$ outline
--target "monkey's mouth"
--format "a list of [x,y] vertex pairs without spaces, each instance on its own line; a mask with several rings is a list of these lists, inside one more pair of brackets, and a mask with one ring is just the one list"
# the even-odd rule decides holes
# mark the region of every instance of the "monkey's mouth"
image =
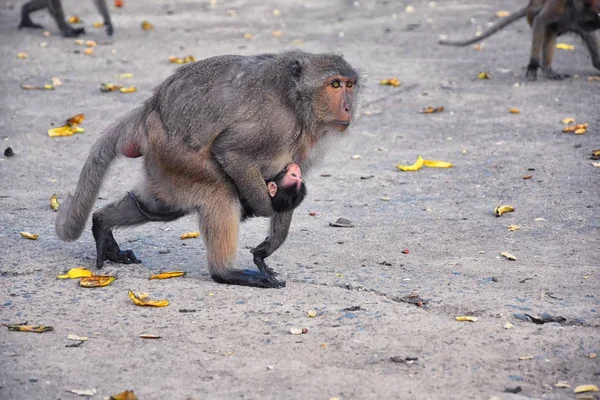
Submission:
[[337,120],[332,122],[332,126],[334,127],[341,132],[345,131],[349,126],[350,125],[350,121],[345,121]]

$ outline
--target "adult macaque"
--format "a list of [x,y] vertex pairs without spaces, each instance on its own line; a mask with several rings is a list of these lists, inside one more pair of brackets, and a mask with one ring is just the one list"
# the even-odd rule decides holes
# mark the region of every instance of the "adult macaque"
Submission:
[[[572,32],[581,36],[591,56],[594,67],[600,70],[600,51],[598,41],[594,31],[600,28],[600,0],[530,0],[528,5],[514,14],[505,18],[478,37],[462,41],[442,40],[438,43],[446,45],[465,46],[483,40],[515,21],[526,16],[529,24],[532,28],[533,37],[529,63],[527,67],[526,78],[533,81],[537,79],[537,71],[539,67],[547,78],[559,80],[569,76],[554,71],[551,66],[557,37],[565,33]],[[540,65],[540,54],[542,59]]]
[[[56,22],[60,30],[63,37],[76,37],[85,33],[84,28],[74,28],[66,22],[65,17],[60,0],[30,0],[21,8],[21,20],[18,28],[28,27],[26,28],[42,28],[42,26],[33,22],[30,18],[29,14],[38,10],[45,8],[46,7]],[[106,27],[106,31],[109,36],[112,36],[113,32],[113,27],[105,0],[94,0],[95,5],[102,16]]]
[[[290,51],[279,54],[264,54],[250,57],[231,55],[215,57],[182,66],[155,90],[154,94],[144,105],[117,121],[102,135],[92,149],[80,175],[75,193],[63,202],[56,221],[56,233],[61,240],[73,241],[81,235],[110,164],[119,155],[144,158],[145,178],[128,195],[94,212],[92,230],[96,243],[98,268],[107,260],[124,263],[139,262],[131,250],[120,250],[112,232],[115,227],[137,225],[156,220],[172,220],[193,212],[198,213],[202,235],[205,244],[210,275],[216,282],[267,288],[282,287],[286,283],[276,280],[264,260],[282,245],[288,234],[293,210],[278,212],[274,207],[264,178],[274,176],[292,162],[305,172],[321,155],[326,138],[345,132],[352,120],[358,74],[341,56]],[[236,253],[239,225],[245,209],[251,211],[253,216],[271,217],[269,236],[252,251],[259,272],[232,268]]]

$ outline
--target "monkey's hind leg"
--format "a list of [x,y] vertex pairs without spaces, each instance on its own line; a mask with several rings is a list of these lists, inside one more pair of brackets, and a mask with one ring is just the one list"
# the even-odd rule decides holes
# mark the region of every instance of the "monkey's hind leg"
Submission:
[[64,14],[60,0],[47,0],[48,7],[49,11],[55,20],[60,30],[63,37],[77,37],[86,31],[82,28],[74,28],[68,24],[65,20]]
[[131,250],[121,250],[113,235],[113,229],[122,226],[135,226],[151,221],[171,221],[184,216],[186,212],[173,209],[142,189],[142,193],[137,195],[131,192],[119,200],[103,207],[94,213],[92,219],[93,223],[92,230],[96,243],[97,254],[96,263],[97,268],[101,268],[106,260],[126,264],[137,263],[141,262]]
[[42,29],[43,27],[42,25],[34,23],[30,18],[30,13],[34,12],[41,9],[46,8],[47,4],[47,0],[31,0],[22,6],[21,11],[21,19],[18,27],[19,29],[24,28],[31,28]]
[[201,213],[201,231],[206,247],[209,271],[213,280],[219,283],[264,288],[280,288],[285,286],[285,282],[277,280],[270,274],[253,270],[243,270],[231,268],[236,255],[240,216],[240,206],[237,202],[230,202],[224,201],[212,204],[210,209],[203,209]]

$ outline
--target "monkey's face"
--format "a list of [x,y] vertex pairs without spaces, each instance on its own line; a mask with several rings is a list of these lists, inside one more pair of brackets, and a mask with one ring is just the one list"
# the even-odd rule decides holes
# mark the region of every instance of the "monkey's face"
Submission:
[[326,84],[322,88],[317,97],[316,111],[319,122],[332,126],[341,132],[345,131],[349,126],[353,116],[353,106],[355,94],[355,89],[356,79],[338,75],[327,78]]

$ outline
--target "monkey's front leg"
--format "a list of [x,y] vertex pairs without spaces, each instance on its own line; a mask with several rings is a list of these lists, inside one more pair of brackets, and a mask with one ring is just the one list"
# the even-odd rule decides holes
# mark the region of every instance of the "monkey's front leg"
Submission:
[[276,275],[276,272],[265,263],[264,259],[268,257],[282,245],[286,239],[289,231],[293,214],[293,210],[292,210],[281,213],[277,213],[271,218],[269,236],[264,241],[251,251],[253,255],[253,260],[258,269],[263,273],[271,275]]

